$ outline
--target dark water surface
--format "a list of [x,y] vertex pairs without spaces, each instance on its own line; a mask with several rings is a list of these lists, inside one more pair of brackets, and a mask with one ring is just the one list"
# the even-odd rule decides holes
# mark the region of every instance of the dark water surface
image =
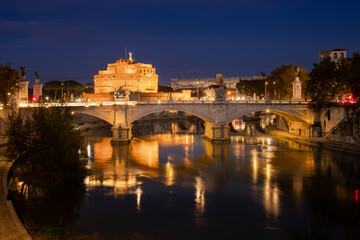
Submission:
[[[68,208],[59,209],[57,218],[62,217],[68,226],[81,233],[92,233],[97,232],[106,239],[130,239],[136,236],[146,239],[291,239],[301,235],[304,239],[307,234],[315,239],[322,235],[336,239],[356,239],[359,235],[359,223],[360,207],[358,198],[360,162],[360,156],[346,153],[313,149],[292,142],[279,140],[269,137],[246,138],[242,137],[232,137],[232,143],[227,145],[215,144],[206,141],[199,135],[185,135],[161,134],[134,138],[130,145],[111,146],[110,131],[94,132],[86,137],[87,153],[90,158],[89,165],[92,173],[86,180],[86,193],[69,197],[66,190],[61,190],[56,198],[41,204],[55,206],[65,203]],[[53,212],[49,210],[41,212],[45,216]]]

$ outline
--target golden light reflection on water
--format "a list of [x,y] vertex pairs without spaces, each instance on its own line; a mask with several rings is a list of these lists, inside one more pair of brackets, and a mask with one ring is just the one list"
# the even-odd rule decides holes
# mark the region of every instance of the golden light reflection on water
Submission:
[[170,186],[174,184],[175,171],[170,162],[167,162],[166,167],[166,172],[165,170],[166,175],[166,179],[165,184],[168,186]]
[[202,178],[198,176],[196,178],[195,176],[195,181],[194,185],[195,191],[195,196],[196,210],[198,214],[203,214],[205,210],[205,185]]
[[[217,173],[220,177],[223,188],[230,179],[225,176],[230,172],[238,171],[241,179],[248,173],[256,197],[263,208],[267,219],[277,223],[281,212],[282,203],[281,198],[283,188],[280,178],[281,174],[289,175],[289,180],[292,184],[291,190],[294,197],[301,200],[304,189],[304,178],[309,178],[317,171],[331,171],[331,174],[341,180],[345,179],[331,160],[325,157],[319,165],[315,163],[314,155],[306,151],[302,146],[297,147],[299,156],[290,151],[277,151],[281,148],[269,137],[252,138],[234,137],[235,145],[220,145],[205,141],[199,147],[203,148],[202,155],[194,157],[194,136],[188,135],[161,134],[133,140],[130,145],[111,147],[110,138],[105,138],[92,145],[94,149],[87,147],[87,152],[94,154],[94,169],[99,171],[85,180],[86,185],[90,188],[102,186],[111,189],[108,193],[117,198],[122,198],[126,195],[133,195],[137,210],[141,212],[141,204],[144,186],[144,177],[157,181],[166,186],[178,185],[184,187],[190,187],[194,189],[194,213],[195,221],[204,223],[206,200],[206,193],[214,193],[217,186]],[[345,199],[349,192],[345,188],[337,187],[336,194],[341,198]],[[169,152],[165,154],[160,152],[161,147]],[[229,170],[225,170],[224,166],[229,166]],[[293,144],[290,144],[293,149],[297,146]],[[191,180],[185,178],[191,175]],[[206,170],[208,165],[211,170]],[[177,152],[171,152],[174,148]]]
[[132,146],[131,155],[135,162],[141,165],[146,166],[150,168],[159,168],[159,142],[157,141],[145,141],[142,140],[132,143]]
[[257,156],[258,152],[255,150],[257,149],[253,149],[251,152],[253,157],[252,162],[253,160],[253,183],[256,184],[257,180],[258,165],[258,161]]

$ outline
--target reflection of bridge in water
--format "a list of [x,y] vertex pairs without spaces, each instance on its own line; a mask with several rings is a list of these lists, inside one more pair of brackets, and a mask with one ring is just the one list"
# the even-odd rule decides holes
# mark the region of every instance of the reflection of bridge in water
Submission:
[[[129,144],[112,146],[110,142],[112,138],[104,138],[94,144],[88,149],[95,159],[92,168],[95,173],[88,178],[86,182],[88,187],[107,187],[106,192],[112,194],[119,199],[127,195],[135,195],[138,208],[140,210],[143,191],[143,185],[147,185],[146,181],[154,181],[154,184],[164,184],[172,190],[172,186],[190,187],[194,189],[194,202],[199,215],[205,211],[206,197],[206,192],[223,191],[235,179],[245,179],[250,178],[253,183],[253,192],[263,192],[263,205],[269,218],[275,218],[279,216],[281,207],[280,196],[281,192],[288,189],[288,185],[292,184],[292,192],[297,196],[301,196],[303,189],[303,179],[310,177],[319,169],[324,170],[331,166],[332,176],[340,179],[345,178],[334,163],[329,160],[323,163],[318,153],[306,150],[300,145],[295,144],[291,147],[298,151],[295,157],[292,151],[279,150],[283,144],[269,137],[255,138],[250,138],[235,136],[232,140],[242,144],[218,144],[203,140],[199,145],[200,138],[189,135],[177,135],[165,134],[163,135],[155,135],[141,140],[136,138]],[[174,151],[179,150],[178,159],[168,158],[163,153],[167,144]],[[281,176],[288,176],[290,171],[293,176],[290,183],[284,182]],[[266,148],[259,148],[258,143],[268,146]],[[201,150],[194,154],[194,146]],[[293,168],[300,163],[301,168]]]
[[[185,101],[179,102],[169,101],[167,102],[128,102],[78,103],[70,103],[66,105],[75,113],[85,114],[97,117],[113,125],[112,129],[114,142],[125,142],[130,141],[132,137],[131,130],[133,122],[141,118],[150,114],[166,111],[180,111],[192,114],[205,121],[205,132],[204,137],[215,142],[229,142],[229,123],[236,119],[253,112],[270,112],[275,113],[286,118],[291,126],[292,132],[308,136],[316,136],[318,130],[312,126],[319,121],[319,114],[313,111],[308,108],[308,102],[294,101],[232,101],[234,102],[226,101],[206,101]],[[27,104],[19,111],[25,111],[30,109]],[[65,107],[60,105],[59,107]]]

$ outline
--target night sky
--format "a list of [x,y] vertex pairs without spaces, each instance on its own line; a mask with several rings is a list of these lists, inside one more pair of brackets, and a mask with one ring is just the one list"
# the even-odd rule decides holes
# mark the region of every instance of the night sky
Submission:
[[133,57],[139,62],[153,64],[159,76],[159,84],[169,84],[171,77],[214,77],[216,73],[223,73],[225,77],[252,76],[264,71],[268,74],[273,69],[282,64],[297,64],[304,67],[310,71],[313,63],[317,62],[319,49],[347,48],[349,56],[356,51],[360,51],[360,1],[306,0],[302,1],[282,0],[240,0],[236,1],[224,0],[179,1],[175,0],[159,1],[132,0],[124,1],[64,0],[60,1],[48,0],[0,0],[0,63],[11,62],[14,68],[25,64],[27,68],[27,80],[33,82],[35,69],[39,70],[41,82],[56,80],[62,81],[71,79],[84,83],[93,81],[93,76],[100,69],[106,68],[107,64],[124,57],[126,43],[128,51],[134,52]]

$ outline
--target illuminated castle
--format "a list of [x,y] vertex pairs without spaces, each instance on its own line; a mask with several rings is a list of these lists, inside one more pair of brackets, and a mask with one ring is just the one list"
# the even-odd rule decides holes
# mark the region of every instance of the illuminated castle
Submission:
[[157,92],[158,86],[158,76],[151,64],[138,63],[132,59],[132,53],[129,53],[130,56],[129,59],[122,59],[118,60],[114,63],[109,63],[106,70],[100,70],[98,74],[94,76],[94,93],[108,93],[113,92],[120,87],[127,89],[133,92]]

